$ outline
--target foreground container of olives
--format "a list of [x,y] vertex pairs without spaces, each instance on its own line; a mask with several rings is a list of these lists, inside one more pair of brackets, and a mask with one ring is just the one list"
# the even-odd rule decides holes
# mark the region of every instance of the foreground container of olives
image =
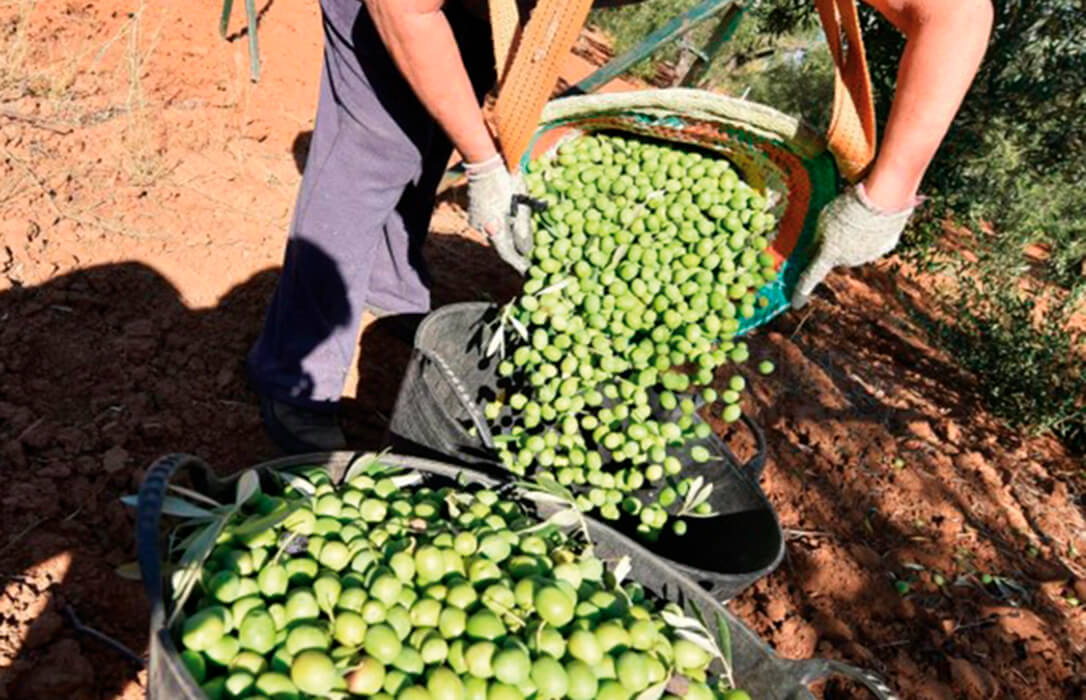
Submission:
[[[240,505],[244,518],[231,506],[221,507],[229,520],[182,611],[173,610],[174,585],[185,586],[183,569],[164,578],[163,543],[159,516],[178,512],[177,501],[166,493],[169,479],[178,468],[187,472],[200,503],[232,503],[240,487],[216,480],[203,462],[181,454],[162,459],[150,469],[139,498],[138,537],[140,564],[153,608],[149,697],[372,697],[420,700],[447,698],[573,698],[746,697],[739,691],[725,691],[715,681],[728,676],[753,697],[804,697],[803,683],[837,670],[874,686],[875,681],[857,670],[824,661],[782,661],[691,581],[669,570],[638,545],[596,523],[576,520],[549,498],[524,501],[490,477],[423,460],[336,453],[275,461],[257,467],[261,489],[249,486]],[[304,495],[305,507],[297,508],[286,498],[292,490]]]

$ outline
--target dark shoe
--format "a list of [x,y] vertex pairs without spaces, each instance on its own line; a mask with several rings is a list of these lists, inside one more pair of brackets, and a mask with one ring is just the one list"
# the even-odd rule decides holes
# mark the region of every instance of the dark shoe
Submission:
[[260,411],[265,429],[273,441],[287,454],[299,454],[340,450],[346,448],[346,439],[335,413],[310,410],[260,396]]

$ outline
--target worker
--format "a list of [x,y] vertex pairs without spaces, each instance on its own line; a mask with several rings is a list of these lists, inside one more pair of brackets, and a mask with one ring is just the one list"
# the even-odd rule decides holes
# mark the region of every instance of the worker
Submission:
[[[438,186],[454,147],[463,159],[467,174],[468,223],[487,235],[498,256],[519,271],[525,271],[532,238],[526,212],[510,206],[519,184],[500,155],[479,105],[496,78],[485,1],[456,0],[321,0],[325,45],[316,122],[279,282],[263,330],[248,357],[249,375],[261,398],[261,415],[271,437],[287,452],[334,450],[347,445],[336,413],[365,310],[377,316],[425,313],[429,308],[428,280],[421,254]],[[994,14],[988,0],[867,0],[907,36],[894,99],[880,151],[867,177],[828,205],[819,219],[820,249],[801,278],[792,304],[800,307],[831,269],[867,263],[893,250],[916,203],[920,181],[957,110],[983,55]]]

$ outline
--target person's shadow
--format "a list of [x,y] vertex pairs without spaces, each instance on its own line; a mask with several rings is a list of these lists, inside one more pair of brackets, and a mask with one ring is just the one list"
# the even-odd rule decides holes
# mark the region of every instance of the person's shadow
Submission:
[[[119,498],[137,492],[147,466],[166,452],[188,452],[202,457],[221,473],[235,472],[280,454],[262,430],[256,397],[245,380],[244,357],[260,331],[279,271],[263,270],[228,292],[214,309],[190,310],[175,287],[157,271],[136,261],[81,269],[33,287],[16,287],[0,293],[0,477],[5,485],[0,501],[0,697],[33,698],[143,697],[147,675],[133,662],[77,626],[71,616],[141,655],[147,650],[148,612],[141,584],[117,574],[135,559],[133,513]],[[371,326],[362,339],[360,398],[344,406],[351,449],[380,449],[403,369],[410,355],[410,331],[382,340],[388,321]],[[434,306],[453,300],[485,297],[484,287],[514,282],[515,276],[489,270],[501,264],[488,248],[457,236],[443,236],[428,247],[435,275]],[[473,281],[465,270],[490,271]]]

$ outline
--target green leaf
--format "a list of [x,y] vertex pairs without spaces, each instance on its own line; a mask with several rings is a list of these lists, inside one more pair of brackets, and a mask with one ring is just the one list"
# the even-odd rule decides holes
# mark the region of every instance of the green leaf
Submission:
[[658,683],[649,687],[637,695],[635,700],[659,700],[664,694],[668,685],[668,678]]
[[664,622],[676,630],[685,629],[693,629],[700,630],[704,629],[702,624],[695,619],[683,615],[679,615],[665,610],[661,612],[661,616]]
[[313,496],[316,490],[315,486],[307,479],[297,474],[287,471],[278,472],[279,477],[289,486],[293,488],[304,496]]
[[700,475],[691,480],[684,502],[683,511],[687,511],[692,510],[696,498],[704,482],[704,477]]
[[228,517],[220,517],[208,524],[190,544],[182,555],[179,564],[180,576],[177,580],[173,593],[174,601],[174,608],[167,622],[167,627],[171,626],[182,609],[201,575],[203,565],[212,550],[219,535],[227,522]]
[[528,500],[539,503],[548,503],[560,505],[568,505],[569,501],[561,497],[550,494],[542,491],[531,489],[525,489],[521,495]]
[[[161,514],[191,519],[209,519],[215,517],[215,513],[177,497],[165,496],[162,501],[162,505],[160,510]],[[127,495],[120,498],[121,502],[126,505],[134,508],[138,506],[138,495]]]
[[237,481],[237,488],[236,492],[235,505],[239,507],[243,505],[255,494],[259,491],[259,476],[254,470],[250,469],[242,473]]
[[573,283],[573,277],[567,277],[538,291],[535,296],[541,297],[551,293],[556,293]]
[[535,524],[519,531],[521,533],[525,533],[534,532],[550,526],[563,527],[570,527],[579,523],[582,519],[580,512],[572,508],[567,508],[555,512],[544,521]]
[[514,316],[510,316],[510,322],[514,329],[519,334],[524,341],[529,341],[529,336],[528,331],[524,324],[519,319]]
[[191,500],[201,502],[213,507],[221,507],[223,504],[205,495],[193,490],[172,484],[167,487],[170,490],[187,497]]
[[698,632],[695,632],[689,629],[677,629],[676,635],[698,646],[715,658],[720,656],[720,652],[711,639]]
[[305,504],[301,501],[294,500],[287,506],[264,515],[254,516],[247,519],[235,528],[234,534],[239,537],[245,537],[272,528],[287,518],[293,512]]
[[379,457],[377,453],[367,452],[354,459],[349,466],[343,478],[343,482],[349,482],[358,476],[365,474],[371,465],[375,463]]
[[409,473],[401,474],[396,476],[390,477],[391,481],[399,488],[412,485],[417,484],[423,481],[423,474],[416,472],[411,472]]
[[579,523],[581,516],[580,512],[574,509],[564,509],[554,513],[547,519],[547,523],[560,527],[570,527]]
[[502,349],[502,355],[504,355],[504,325],[500,324],[494,332],[488,345],[485,354],[486,358],[492,356],[500,350],[498,349]]
[[163,498],[161,510],[162,514],[191,519],[208,519],[216,517],[214,513],[176,497],[166,496]]
[[115,573],[122,578],[129,580],[138,581],[142,580],[142,573],[138,562],[133,561],[125,563],[115,568]]
[[535,483],[546,492],[560,497],[572,502],[575,500],[571,491],[560,484],[554,477],[549,474],[541,474],[535,478]]
[[632,565],[630,557],[625,555],[620,558],[615,567],[614,574],[616,585],[620,585],[632,569]]
[[725,617],[722,613],[717,613],[716,619],[717,623],[718,639],[719,646],[725,663],[730,672],[733,667],[733,660],[732,643],[730,627]]

